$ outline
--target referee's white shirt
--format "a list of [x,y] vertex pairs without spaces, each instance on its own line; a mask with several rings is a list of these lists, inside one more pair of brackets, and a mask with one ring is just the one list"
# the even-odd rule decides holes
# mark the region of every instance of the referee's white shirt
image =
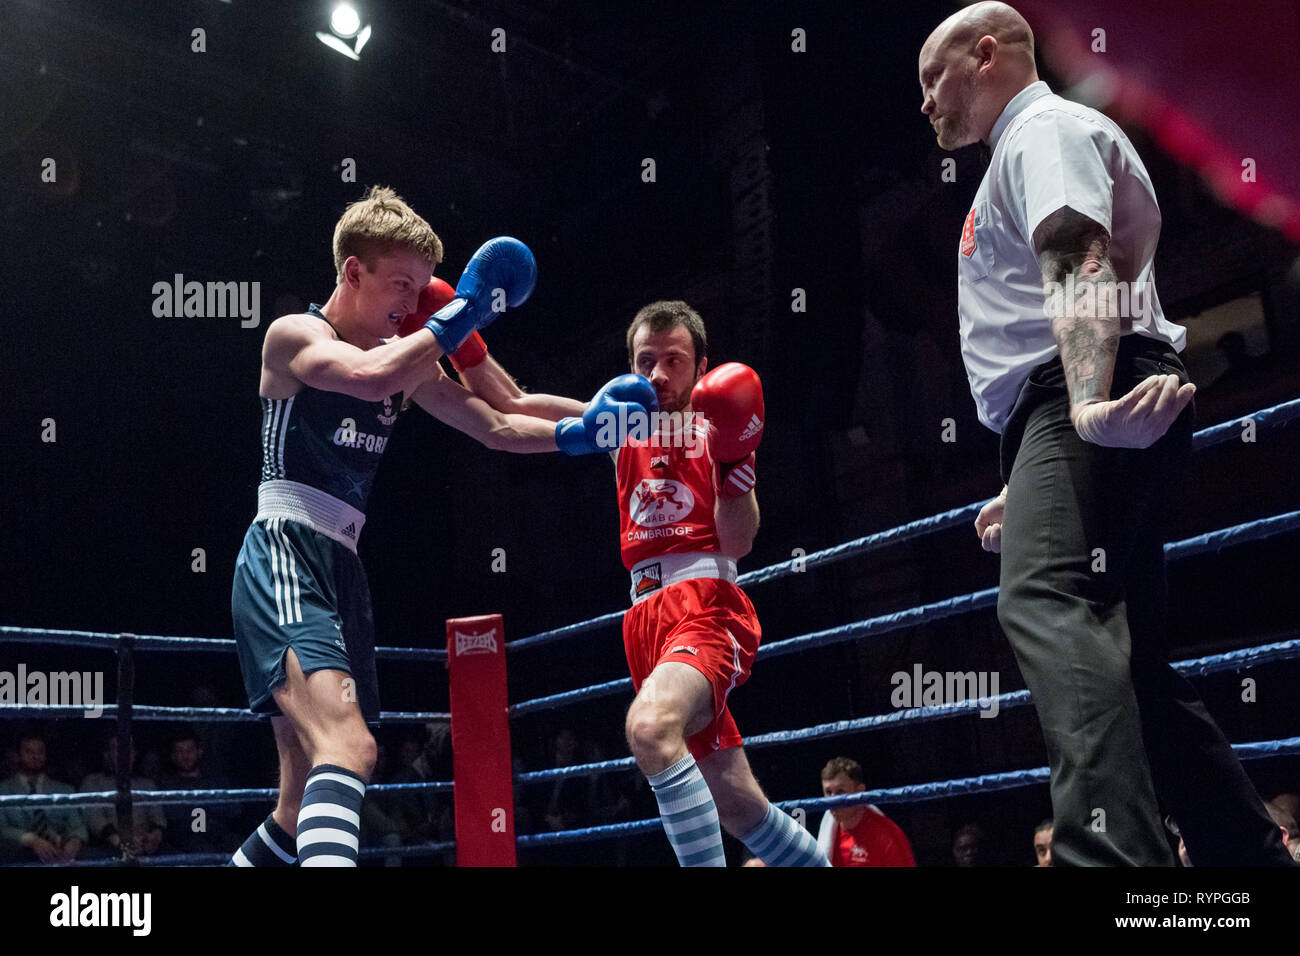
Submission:
[[1131,331],[1170,343],[1178,352],[1185,346],[1186,330],[1165,320],[1155,289],[1152,265],[1162,220],[1152,185],[1138,154],[1121,129],[1101,112],[1059,97],[1041,80],[1020,91],[1006,106],[991,130],[991,160],[964,226],[958,252],[959,317],[963,359],[981,422],[1000,433],[1031,370],[1059,352],[1045,310],[1041,270],[1031,242],[1034,231],[1047,216],[1066,205],[1099,223],[1110,232],[1110,260],[1129,299],[1120,298],[1121,314],[1131,319]]

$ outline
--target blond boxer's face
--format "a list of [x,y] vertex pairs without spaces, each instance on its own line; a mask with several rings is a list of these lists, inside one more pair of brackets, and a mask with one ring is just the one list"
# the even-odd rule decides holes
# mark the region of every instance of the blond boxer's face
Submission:
[[406,314],[415,310],[420,293],[428,283],[432,270],[432,264],[411,253],[392,252],[376,258],[373,270],[361,262],[357,273],[358,299],[368,330],[381,337],[394,335]]

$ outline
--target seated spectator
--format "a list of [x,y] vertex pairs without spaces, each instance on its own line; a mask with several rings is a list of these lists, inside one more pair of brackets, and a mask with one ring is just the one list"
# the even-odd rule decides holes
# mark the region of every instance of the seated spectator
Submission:
[[969,823],[959,828],[954,838],[952,852],[956,867],[973,867],[986,865],[987,858],[986,851],[986,838],[983,828],[975,823]]
[[[218,803],[175,803],[162,806],[166,823],[165,852],[188,853],[228,852],[230,847],[239,843],[239,832],[234,825],[238,812],[238,805]],[[169,767],[160,777],[159,788],[165,790],[192,790],[225,789],[230,785],[227,780],[206,770],[205,750],[196,733],[189,727],[172,735],[168,752]]]
[[[6,807],[0,811],[0,860],[7,862],[73,862],[80,856],[87,839],[86,826],[80,808],[61,807]],[[16,772],[0,782],[0,794],[50,794],[75,792],[71,785],[46,776],[46,741],[40,733],[28,732],[18,738]]]
[[1288,814],[1299,823],[1300,821],[1300,795],[1292,792],[1284,792],[1273,796],[1268,802],[1273,804]]
[[[454,818],[450,793],[412,790],[399,792],[386,802],[386,813],[396,826],[405,845],[454,840]],[[427,734],[421,754],[410,767],[396,772],[391,783],[408,783],[453,780],[449,722],[442,721],[426,724]],[[454,850],[443,855],[444,865],[454,865]]]
[[1275,800],[1265,802],[1265,807],[1273,821],[1281,828],[1284,845],[1293,858],[1300,863],[1300,829],[1294,816]]
[[[400,822],[395,818],[393,801],[387,792],[372,789],[367,794],[361,811],[360,830],[360,848],[363,853],[370,849],[381,847],[394,850],[402,846],[402,832]],[[370,785],[388,782],[392,772],[389,746],[381,739],[376,739],[376,758],[370,781]],[[398,867],[404,865],[400,854],[391,853],[375,860],[375,865]],[[371,865],[368,857],[362,856],[358,865]]]
[[[121,852],[122,836],[119,832],[115,806],[88,807],[85,811],[85,818],[90,840],[89,852],[99,856],[118,856]],[[145,856],[157,853],[161,845],[167,822],[161,805],[144,806],[133,804],[134,830],[134,847],[136,856]],[[116,733],[111,733],[106,737],[103,752],[103,771],[90,773],[82,780],[79,790],[83,792],[111,791],[117,788],[118,739]],[[141,776],[132,776],[130,782],[133,793],[156,789],[155,781]],[[133,739],[127,757],[130,768],[134,767],[136,753]]]
[[[818,836],[819,847],[827,854],[832,866],[897,866],[912,867],[916,865],[909,842],[900,827],[872,804],[860,804],[832,810],[823,815]],[[823,793],[827,797],[866,791],[862,768],[858,762],[850,758],[838,757],[829,761],[821,773]]]
[[1164,817],[1164,824],[1167,830],[1174,836],[1178,838],[1178,842],[1177,855],[1181,865],[1190,868],[1194,865],[1188,854],[1185,842],[1181,835],[1180,829],[1175,819],[1171,816]]
[[1033,843],[1036,859],[1035,867],[1053,867],[1051,851],[1054,828],[1053,819],[1047,819],[1040,823],[1034,832]]
[[[563,777],[554,780],[549,787],[548,797],[542,816],[547,827],[553,831],[572,829],[581,821],[585,822],[588,815],[588,781],[595,778]],[[558,768],[578,764],[579,743],[576,734],[570,729],[564,728],[557,733],[552,748],[552,767]]]

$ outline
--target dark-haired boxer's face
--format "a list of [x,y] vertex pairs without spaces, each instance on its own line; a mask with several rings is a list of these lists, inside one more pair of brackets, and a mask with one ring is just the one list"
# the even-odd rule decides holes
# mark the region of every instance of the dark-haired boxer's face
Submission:
[[945,150],[954,150],[980,140],[980,134],[974,127],[973,119],[975,108],[978,59],[973,55],[963,55],[953,48],[937,49],[926,45],[920,56],[919,71],[923,97],[922,112],[929,117],[940,147]]
[[666,331],[651,334],[648,325],[642,325],[636,332],[633,339],[633,360],[632,371],[649,379],[655,388],[661,412],[683,412],[689,410],[692,389],[707,367],[707,359],[695,360],[693,340],[689,331],[683,324]]
[[373,271],[361,263],[358,273],[359,285],[357,295],[360,313],[366,329],[379,337],[394,336],[405,315],[415,310],[420,292],[428,283],[431,273],[431,266],[429,262],[409,253],[395,252],[377,258]]

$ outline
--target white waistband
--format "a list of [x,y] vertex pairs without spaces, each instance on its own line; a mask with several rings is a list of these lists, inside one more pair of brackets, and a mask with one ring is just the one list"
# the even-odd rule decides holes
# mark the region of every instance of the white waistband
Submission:
[[734,559],[716,552],[699,552],[664,555],[640,562],[631,569],[631,598],[634,604],[678,582],[693,578],[720,578],[735,583],[737,573]]
[[346,503],[312,486],[289,480],[278,479],[261,483],[258,488],[258,510],[255,521],[271,518],[285,518],[299,522],[339,542],[355,552],[357,540],[365,522],[365,515]]

